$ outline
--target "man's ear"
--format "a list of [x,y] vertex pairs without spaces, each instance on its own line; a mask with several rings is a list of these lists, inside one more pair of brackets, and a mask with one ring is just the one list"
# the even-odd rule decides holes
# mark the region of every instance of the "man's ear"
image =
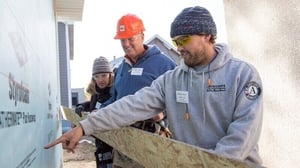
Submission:
[[144,39],[144,33],[141,34],[143,41]]
[[206,41],[210,41],[210,38],[213,36],[210,34],[206,34],[204,38],[205,38]]

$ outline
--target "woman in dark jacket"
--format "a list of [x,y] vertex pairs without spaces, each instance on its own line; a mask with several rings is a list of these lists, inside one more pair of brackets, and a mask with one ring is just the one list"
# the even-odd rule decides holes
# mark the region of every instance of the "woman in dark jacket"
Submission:
[[[99,56],[101,57],[94,59],[92,78],[86,90],[91,96],[91,97],[90,101],[89,101],[76,105],[75,112],[79,115],[81,116],[81,112],[83,111],[92,112],[100,108],[101,104],[103,103],[110,98],[110,89],[113,83],[113,74],[108,61],[105,57]],[[112,147],[107,144],[99,139],[95,137],[95,142],[97,149],[95,153],[97,168],[111,168],[112,166]]]

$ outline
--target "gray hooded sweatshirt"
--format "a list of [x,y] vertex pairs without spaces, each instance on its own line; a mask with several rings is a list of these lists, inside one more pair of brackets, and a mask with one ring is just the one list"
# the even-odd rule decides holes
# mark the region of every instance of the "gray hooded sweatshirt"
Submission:
[[[263,108],[262,83],[259,74],[253,66],[245,62],[235,58],[229,53],[226,44],[217,44],[215,48],[217,55],[209,65],[190,67],[186,66],[183,62],[173,70],[168,71],[153,82],[150,87],[146,87],[137,92],[133,95],[126,96],[112,104],[88,116],[86,120],[79,122],[84,129],[86,136],[100,131],[105,131],[115,129],[132,124],[138,121],[144,120],[153,117],[164,109],[166,110],[169,127],[174,139],[199,147],[206,149],[221,155],[236,159],[249,161],[255,163],[261,164],[261,160],[258,153],[258,142],[261,131],[262,123]],[[186,119],[187,112],[190,118]],[[207,84],[210,79],[212,84]]]

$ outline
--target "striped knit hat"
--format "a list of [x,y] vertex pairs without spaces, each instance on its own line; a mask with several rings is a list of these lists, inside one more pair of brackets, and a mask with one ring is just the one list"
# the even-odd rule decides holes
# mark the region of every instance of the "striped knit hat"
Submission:
[[204,8],[199,6],[194,6],[196,7],[189,7],[184,9],[178,14],[174,20],[171,25],[171,30],[170,35],[172,39],[176,36],[180,35],[199,34],[203,33],[204,34],[208,34],[217,35],[217,32],[216,25],[210,13],[207,9]]
[[112,71],[110,67],[109,62],[105,57],[101,56],[100,57],[95,59],[93,64],[92,75],[94,75],[100,73],[111,73]]

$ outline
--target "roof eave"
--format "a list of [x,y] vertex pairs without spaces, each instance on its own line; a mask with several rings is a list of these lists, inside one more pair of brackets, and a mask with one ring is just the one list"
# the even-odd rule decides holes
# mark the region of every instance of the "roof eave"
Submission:
[[64,21],[62,22],[71,21],[82,21],[83,10],[84,6],[84,0],[54,0],[54,4],[55,14],[58,22],[59,21]]

